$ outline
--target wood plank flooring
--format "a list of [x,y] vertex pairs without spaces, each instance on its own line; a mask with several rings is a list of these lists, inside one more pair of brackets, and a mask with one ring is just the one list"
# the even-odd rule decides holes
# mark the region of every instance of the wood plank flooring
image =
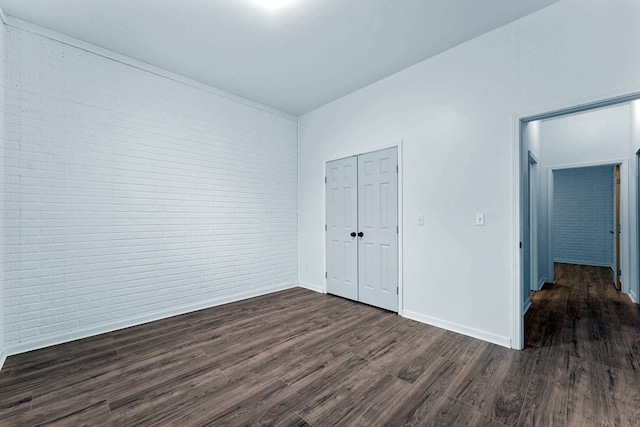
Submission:
[[401,318],[383,310],[298,288],[109,333],[8,358],[0,374],[0,426],[70,425],[126,426],[245,425],[291,426],[464,425],[501,426],[566,425],[636,425],[640,415],[640,322],[639,308],[614,289],[608,270],[558,264],[556,284],[533,295],[533,304],[526,317],[526,350],[515,351]]

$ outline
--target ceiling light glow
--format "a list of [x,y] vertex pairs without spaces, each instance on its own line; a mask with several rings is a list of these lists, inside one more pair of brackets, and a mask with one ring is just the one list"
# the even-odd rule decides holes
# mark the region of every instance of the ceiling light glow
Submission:
[[274,11],[278,10],[295,2],[297,0],[253,0],[254,3],[265,9],[270,11]]

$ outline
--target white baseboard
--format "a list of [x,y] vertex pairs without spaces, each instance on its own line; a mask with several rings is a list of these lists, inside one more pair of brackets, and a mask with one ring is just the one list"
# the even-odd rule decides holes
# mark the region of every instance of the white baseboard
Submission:
[[300,287],[314,291],[320,293],[325,293],[324,287],[313,284],[308,283],[304,282],[300,282],[299,285]]
[[50,337],[45,339],[22,343],[5,347],[0,354],[0,369],[6,358],[6,357],[72,341],[106,333],[183,314],[243,300],[297,287],[294,285],[282,285],[273,288],[256,290],[240,294],[235,295],[172,308],[166,310],[158,311],[139,316],[99,325],[85,329],[75,331],[68,333]]
[[0,349],[0,370],[1,370],[5,362],[8,355],[5,350],[6,349]]
[[500,336],[490,333],[439,319],[406,310],[404,310],[403,317],[423,323],[427,324],[465,335],[471,337],[512,349],[511,338]]
[[540,279],[537,285],[537,291],[541,290],[544,284],[548,282],[548,278],[546,277],[544,277]]
[[554,263],[558,263],[569,264],[585,266],[592,266],[610,268],[615,271],[615,268],[611,268],[611,264],[606,263],[588,262],[576,260],[558,259],[554,259]]
[[633,303],[637,304],[639,303],[638,299],[638,295],[636,293],[634,289],[629,289],[629,293],[628,294],[630,297]]
[[525,302],[523,308],[523,315],[526,314],[526,313],[531,306],[532,304],[531,298],[529,296]]

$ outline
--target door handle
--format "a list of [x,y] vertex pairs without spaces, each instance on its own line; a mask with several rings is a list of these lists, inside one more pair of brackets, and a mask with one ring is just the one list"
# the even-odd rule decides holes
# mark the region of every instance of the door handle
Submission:
[[350,235],[352,237],[356,237],[356,232],[351,232]]
[[364,235],[364,233],[362,232],[358,232],[358,237],[363,237]]

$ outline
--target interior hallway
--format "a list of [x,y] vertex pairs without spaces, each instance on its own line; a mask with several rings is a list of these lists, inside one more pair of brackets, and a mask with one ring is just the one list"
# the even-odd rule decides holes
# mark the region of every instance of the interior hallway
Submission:
[[533,304],[527,315],[527,349],[516,351],[412,321],[372,307],[298,288],[208,309],[8,358],[0,374],[0,425],[278,425],[282,426],[469,425],[498,426],[560,425],[636,425],[640,415],[640,318],[637,306],[614,289],[607,269],[561,265],[556,270],[557,284],[534,295]]

